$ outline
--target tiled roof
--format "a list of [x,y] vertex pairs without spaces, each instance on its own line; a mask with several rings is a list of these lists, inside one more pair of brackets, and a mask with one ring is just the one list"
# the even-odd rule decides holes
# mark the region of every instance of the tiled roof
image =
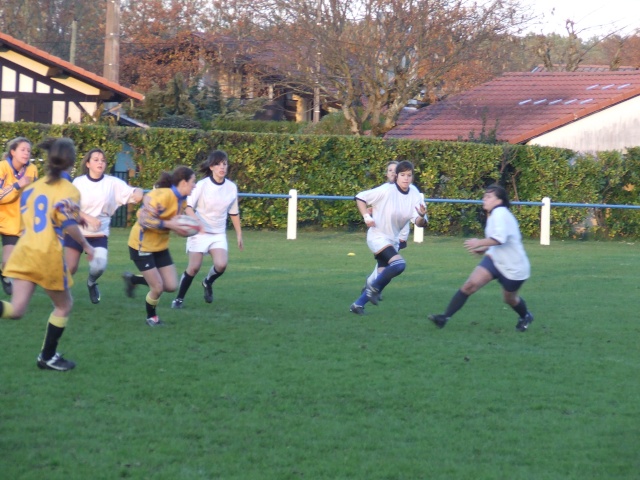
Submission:
[[524,143],[533,138],[624,101],[640,95],[640,71],[609,71],[605,72],[564,72],[508,73],[459,95],[454,96],[411,113],[405,112],[400,116],[397,126],[386,134],[387,138],[442,140],[468,140],[472,134],[477,139],[482,132],[488,134],[495,129],[497,140],[514,144]]
[[49,54],[43,51],[4,33],[0,32],[0,48],[5,45],[11,49],[19,53],[48,66],[59,68],[68,74],[100,89],[111,91],[120,97],[131,98],[138,100],[143,100],[144,96],[134,91],[70,63],[55,56]]

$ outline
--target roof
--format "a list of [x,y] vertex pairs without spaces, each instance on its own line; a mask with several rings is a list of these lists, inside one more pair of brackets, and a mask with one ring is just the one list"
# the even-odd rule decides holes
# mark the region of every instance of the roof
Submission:
[[144,96],[115,82],[109,80],[43,51],[4,33],[0,32],[0,51],[7,48],[43,64],[50,67],[50,71],[49,76],[57,76],[67,74],[83,81],[101,90],[106,90],[112,92],[116,98],[109,98],[104,100],[109,101],[117,101],[132,98],[138,100],[143,100]]
[[508,73],[468,91],[423,108],[412,113],[406,111],[400,116],[397,126],[386,134],[386,138],[424,139],[431,140],[468,140],[471,136],[478,138],[482,133],[488,134],[495,129],[497,141],[515,144],[525,143],[531,139],[629,99],[640,95],[640,71]]

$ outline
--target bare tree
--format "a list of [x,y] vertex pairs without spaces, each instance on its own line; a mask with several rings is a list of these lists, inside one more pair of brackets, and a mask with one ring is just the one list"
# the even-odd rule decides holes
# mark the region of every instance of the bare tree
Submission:
[[373,135],[381,135],[394,126],[400,112],[411,98],[429,99],[442,94],[443,80],[448,72],[465,62],[472,62],[482,49],[482,45],[518,28],[526,22],[516,0],[498,0],[487,2],[482,6],[463,0],[362,0],[357,2],[346,0],[273,0],[255,3],[254,20],[261,25],[264,38],[270,42],[274,67],[284,72],[291,83],[309,91],[318,87],[326,98],[336,99],[354,134],[363,134],[368,128]]

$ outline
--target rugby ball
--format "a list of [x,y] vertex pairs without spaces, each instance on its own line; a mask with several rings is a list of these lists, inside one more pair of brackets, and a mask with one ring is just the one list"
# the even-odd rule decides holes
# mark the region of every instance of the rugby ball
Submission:
[[180,215],[175,218],[180,230],[181,231],[175,232],[184,237],[189,237],[201,232],[201,223],[197,219],[187,215]]

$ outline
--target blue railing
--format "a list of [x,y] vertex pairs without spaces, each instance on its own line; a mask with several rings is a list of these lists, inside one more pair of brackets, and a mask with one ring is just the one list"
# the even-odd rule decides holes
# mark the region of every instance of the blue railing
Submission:
[[[541,230],[540,241],[542,245],[550,245],[550,207],[591,208],[624,209],[640,209],[640,205],[594,204],[551,202],[549,198],[545,197],[542,201],[538,202],[526,201],[511,201],[512,205],[536,206],[541,208]],[[353,196],[300,195],[298,195],[296,190],[290,190],[289,194],[238,193],[239,197],[256,198],[264,198],[287,199],[289,204],[288,208],[287,239],[295,239],[297,235],[297,204],[298,200],[320,200],[331,201],[354,200]],[[482,204],[482,200],[451,199],[425,198],[425,202],[432,203],[475,204]],[[423,229],[419,227],[414,227],[414,241],[421,242],[423,237]]]

